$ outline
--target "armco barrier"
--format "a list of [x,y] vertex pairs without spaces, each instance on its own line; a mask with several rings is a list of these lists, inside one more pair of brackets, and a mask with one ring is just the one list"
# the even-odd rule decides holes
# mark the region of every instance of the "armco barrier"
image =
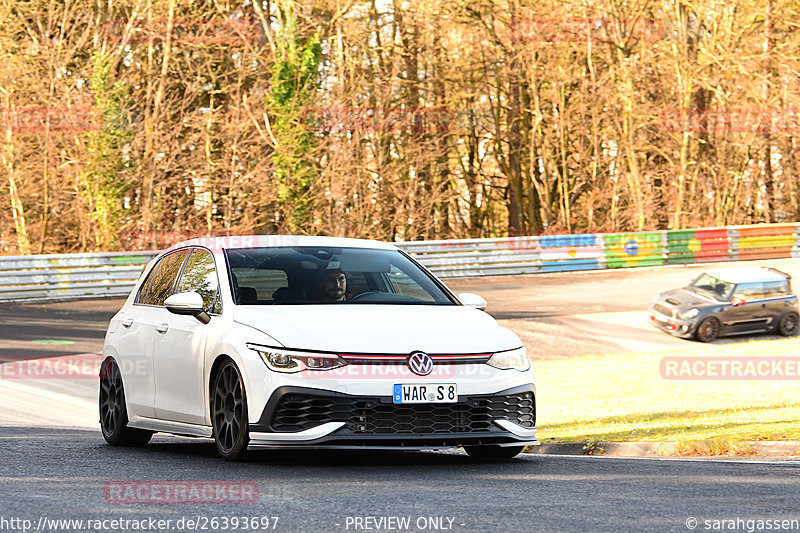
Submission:
[[688,264],[700,262],[723,261],[730,259],[730,243],[727,229],[722,229],[672,230],[666,232],[666,264]]
[[[551,272],[726,261],[800,257],[800,223],[608,234],[554,235],[506,238],[407,242],[396,243],[441,278],[513,275]],[[0,257],[0,300],[26,300],[128,295],[142,268],[158,252],[132,252],[128,253],[76,254]]]
[[792,257],[795,258],[800,257],[800,223],[795,225],[795,241],[794,245],[792,249]]
[[0,301],[55,299],[110,296],[127,296],[145,265],[157,252],[125,252],[116,253],[40,255],[0,257]]
[[641,266],[655,266],[664,264],[664,248],[663,244],[664,232],[647,232],[647,233],[613,234],[604,235],[606,262],[607,268],[617,268]]
[[731,241],[731,249],[736,259],[745,260],[787,258],[792,257],[792,250],[796,240],[795,229],[795,224],[776,224],[774,225],[731,227],[728,231],[736,235],[736,239]]
[[590,270],[604,268],[605,260],[603,249],[602,237],[594,234],[582,234],[580,235],[565,235],[541,236],[539,241],[541,246],[542,272],[581,270]]

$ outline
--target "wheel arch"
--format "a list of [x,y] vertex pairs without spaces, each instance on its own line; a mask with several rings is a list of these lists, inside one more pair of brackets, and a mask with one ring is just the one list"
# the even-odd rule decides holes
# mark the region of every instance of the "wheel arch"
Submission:
[[250,386],[246,370],[246,365],[236,357],[224,352],[217,355],[214,359],[207,374],[205,390],[205,404],[207,411],[207,421],[211,423],[211,415],[212,389],[215,376],[221,366],[227,361],[233,362],[241,376],[245,394],[245,398],[250,399]]

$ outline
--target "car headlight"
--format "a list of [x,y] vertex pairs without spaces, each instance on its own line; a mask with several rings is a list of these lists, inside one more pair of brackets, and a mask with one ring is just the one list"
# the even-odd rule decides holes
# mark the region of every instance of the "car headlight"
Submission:
[[296,351],[256,345],[248,344],[249,348],[255,351],[259,354],[266,365],[273,371],[287,373],[294,373],[306,370],[314,370],[318,371],[331,370],[348,364],[341,357],[335,354],[330,354]]
[[699,314],[699,309],[695,308],[691,308],[686,312],[682,314],[683,318],[691,319],[696,318]]
[[526,347],[522,347],[516,349],[493,354],[487,362],[490,365],[499,369],[513,369],[521,371],[527,371],[530,367],[530,361],[527,356]]

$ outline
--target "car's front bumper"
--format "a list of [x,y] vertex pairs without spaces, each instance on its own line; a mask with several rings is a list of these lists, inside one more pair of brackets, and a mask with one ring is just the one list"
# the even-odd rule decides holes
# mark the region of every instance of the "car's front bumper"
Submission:
[[651,310],[649,316],[649,323],[653,326],[674,336],[682,338],[692,338],[695,332],[698,323],[696,319],[686,319],[670,317],[656,313]]
[[390,449],[437,449],[476,445],[491,445],[508,446],[537,444],[535,421],[535,390],[533,385],[525,385],[487,395],[472,395],[460,397],[458,403],[444,404],[392,404],[392,396],[358,396],[317,389],[297,387],[281,387],[274,392],[257,423],[250,425],[250,448],[302,447],[307,448]]

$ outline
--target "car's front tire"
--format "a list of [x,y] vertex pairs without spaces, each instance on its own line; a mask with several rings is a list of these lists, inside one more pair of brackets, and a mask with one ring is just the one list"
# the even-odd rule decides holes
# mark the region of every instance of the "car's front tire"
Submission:
[[695,335],[696,340],[707,343],[714,341],[718,337],[720,330],[720,323],[716,318],[710,317],[703,320],[698,326]]
[[215,374],[212,389],[211,407],[213,434],[219,455],[224,459],[233,461],[244,459],[249,441],[248,417],[246,395],[241,374],[233,361],[228,359],[220,366]]
[[504,447],[496,445],[484,445],[482,446],[464,446],[464,449],[469,456],[478,460],[500,460],[513,458],[520,454],[523,450],[525,446],[512,446]]
[[800,316],[794,312],[790,312],[783,316],[780,321],[778,327],[778,332],[783,336],[791,336],[796,335],[800,326]]
[[128,419],[123,384],[120,371],[114,359],[108,358],[102,364],[100,374],[99,408],[101,429],[104,438],[108,444],[120,446],[142,446],[148,443],[154,432],[128,427]]

